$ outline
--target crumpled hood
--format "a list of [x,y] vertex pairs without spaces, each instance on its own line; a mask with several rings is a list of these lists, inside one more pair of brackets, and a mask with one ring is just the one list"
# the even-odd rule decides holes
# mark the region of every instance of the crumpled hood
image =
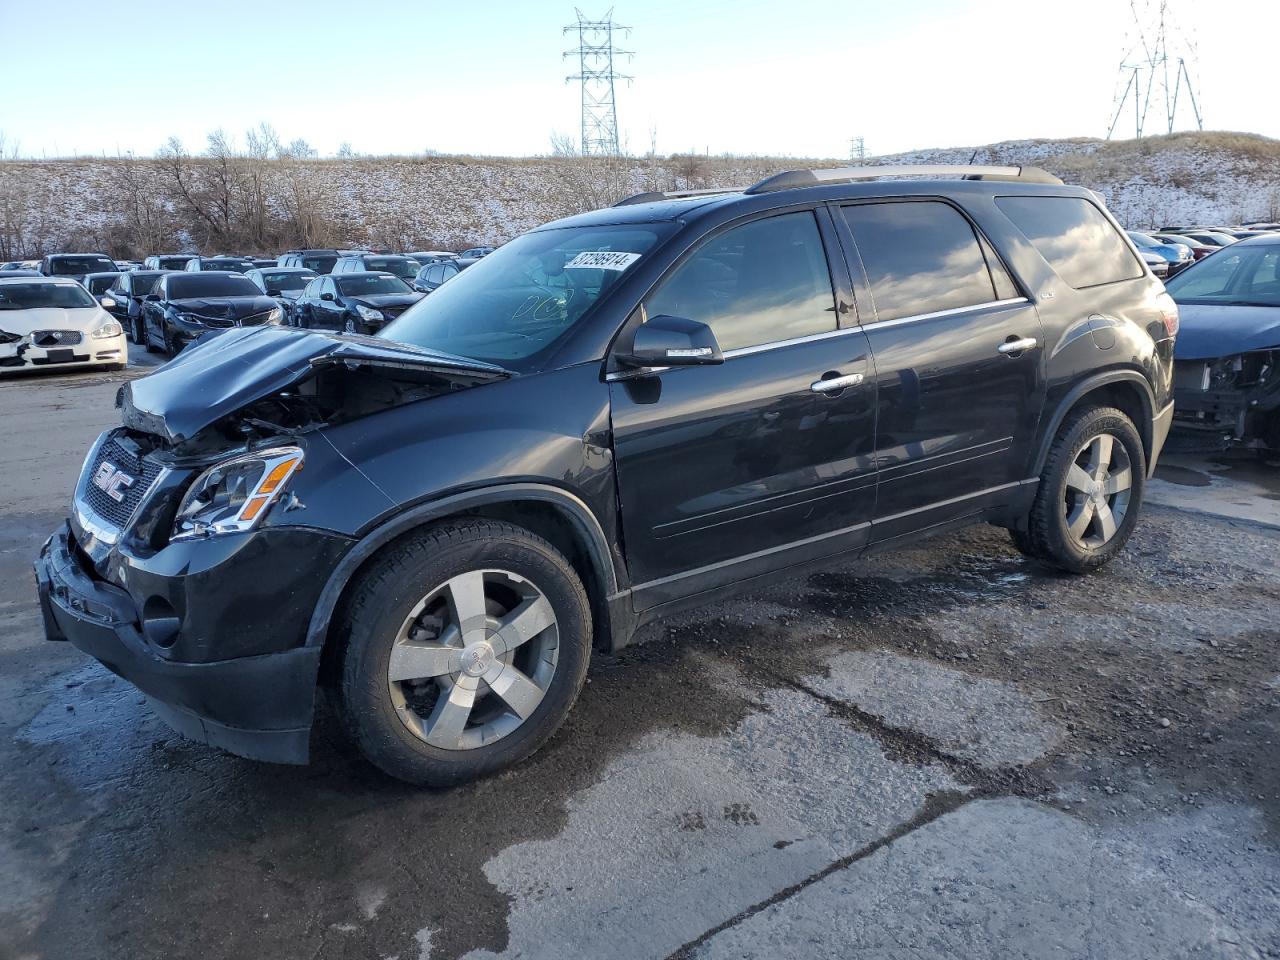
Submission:
[[1280,307],[1233,306],[1193,304],[1179,304],[1180,325],[1175,347],[1175,360],[1195,360],[1228,357],[1243,353],[1280,347]]
[[76,330],[88,333],[112,318],[96,305],[73,309],[54,307],[47,307],[18,310],[0,310],[0,331],[22,336],[27,335],[37,330]]
[[255,296],[242,296],[174,299],[168,302],[172,307],[181,313],[188,313],[213,319],[236,320],[268,311],[278,306],[274,298],[263,295]]
[[154,373],[124,385],[118,396],[125,426],[181,442],[225,416],[261,398],[306,378],[318,365],[343,363],[422,368],[440,373],[467,372],[470,378],[505,379],[511,372],[494,365],[373,337],[351,336],[276,326],[236,328],[220,335],[202,338]]

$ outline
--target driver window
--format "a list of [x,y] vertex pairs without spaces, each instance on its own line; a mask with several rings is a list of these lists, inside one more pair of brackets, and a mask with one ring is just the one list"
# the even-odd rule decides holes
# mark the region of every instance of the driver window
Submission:
[[837,328],[834,309],[834,296],[826,256],[814,214],[805,210],[754,221],[713,237],[672,272],[646,302],[647,316],[668,315],[704,322],[711,327],[722,349],[727,351],[830,332]]

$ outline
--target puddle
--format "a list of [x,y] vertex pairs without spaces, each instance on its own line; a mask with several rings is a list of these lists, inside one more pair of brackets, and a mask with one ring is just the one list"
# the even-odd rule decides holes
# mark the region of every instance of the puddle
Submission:
[[1159,464],[1156,470],[1154,478],[1182,486],[1193,487],[1208,487],[1212,483],[1210,476],[1199,471],[1184,467],[1170,464]]

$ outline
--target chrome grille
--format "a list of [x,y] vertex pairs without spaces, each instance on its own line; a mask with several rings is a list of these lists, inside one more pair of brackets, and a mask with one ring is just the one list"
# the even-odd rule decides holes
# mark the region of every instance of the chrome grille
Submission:
[[39,330],[31,334],[33,344],[43,348],[79,345],[84,337],[80,331],[72,330]]
[[[83,504],[102,520],[122,531],[146,497],[162,472],[161,466],[141,456],[115,435],[105,437],[95,453],[87,462],[77,493]],[[108,463],[132,479],[132,484],[116,487],[121,499],[117,499],[93,481],[104,465]]]

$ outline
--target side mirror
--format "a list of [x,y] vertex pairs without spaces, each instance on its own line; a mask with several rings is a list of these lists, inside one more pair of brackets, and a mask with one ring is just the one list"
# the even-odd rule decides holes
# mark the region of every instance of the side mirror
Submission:
[[724,356],[710,327],[702,322],[666,315],[659,315],[650,318],[636,330],[630,351],[617,354],[618,361],[630,367],[654,367],[696,365],[711,365],[723,363]]
[[99,300],[102,307],[109,309],[115,307],[117,304],[116,300],[109,296],[102,296]]
[[331,302],[335,300],[334,294],[330,292],[325,292],[320,295],[320,299],[323,301]]

